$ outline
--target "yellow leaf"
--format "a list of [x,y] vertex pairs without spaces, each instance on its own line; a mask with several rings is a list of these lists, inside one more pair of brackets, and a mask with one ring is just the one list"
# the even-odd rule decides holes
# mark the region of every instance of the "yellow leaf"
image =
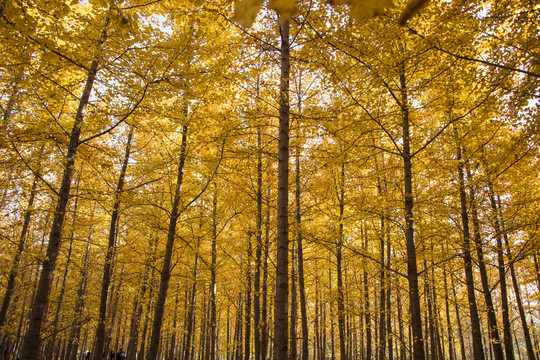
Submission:
[[357,19],[363,19],[378,15],[388,7],[392,6],[392,0],[351,0],[350,15]]
[[242,0],[236,4],[234,17],[234,21],[245,27],[250,27],[257,15],[264,1],[262,0]]
[[350,5],[350,16],[359,19],[363,19],[378,15],[388,7],[392,6],[392,0],[328,0],[329,4],[334,5],[339,5],[346,4]]
[[283,20],[291,19],[290,18],[296,11],[296,5],[294,0],[270,0],[268,7],[276,11],[282,17],[282,21]]

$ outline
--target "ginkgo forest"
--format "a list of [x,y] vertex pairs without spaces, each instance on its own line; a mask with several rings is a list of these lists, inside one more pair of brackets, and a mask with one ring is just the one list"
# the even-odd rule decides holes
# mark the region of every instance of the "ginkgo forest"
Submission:
[[0,0],[0,360],[535,360],[540,358],[540,3],[528,0]]

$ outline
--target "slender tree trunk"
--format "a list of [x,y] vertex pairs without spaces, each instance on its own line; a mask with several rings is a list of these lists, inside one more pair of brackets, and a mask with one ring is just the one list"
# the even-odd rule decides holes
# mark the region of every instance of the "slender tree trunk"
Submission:
[[179,216],[181,191],[183,182],[183,176],[186,154],[188,126],[187,121],[182,130],[182,139],[180,153],[180,158],[178,167],[176,187],[170,217],[167,239],[158,295],[156,302],[152,332],[149,348],[148,360],[157,360],[159,348],[159,343],[165,307],[165,303],[171,274],[170,271],[175,238],[176,234],[176,227]]
[[154,296],[155,275],[157,259],[157,252],[158,240],[157,237],[154,241],[154,247],[153,252],[154,256],[152,260],[150,281],[149,284],[149,293],[148,300],[146,306],[146,315],[144,319],[143,331],[141,335],[141,345],[139,353],[139,356],[137,356],[137,360],[145,360],[147,357],[147,351],[146,347],[147,343],[147,337],[149,322],[152,321],[151,316],[151,312],[153,304],[152,300]]
[[[491,294],[491,289],[488,278],[481,237],[480,225],[478,215],[478,210],[476,202],[476,194],[472,184],[469,188],[469,194],[471,206],[471,210],[473,221],[473,237],[479,262],[478,264],[480,273],[481,280],[485,302],[486,301],[488,326],[490,334],[491,345],[493,349],[495,360],[504,360],[504,355],[499,333],[495,309]],[[470,182],[472,179],[471,170],[467,168],[467,176]]]
[[252,279],[251,272],[252,246],[252,238],[251,233],[248,233],[248,252],[247,256],[246,277],[247,286],[246,287],[245,308],[244,321],[244,359],[249,360],[251,347],[250,348],[251,330],[251,299],[252,295],[251,288],[251,283]]
[[450,315],[449,297],[447,280],[447,276],[446,263],[443,266],[443,278],[444,282],[445,300],[446,320],[447,324],[448,336],[449,356],[449,360],[456,360],[455,358],[454,345],[454,341],[452,323]]
[[[143,312],[143,302],[142,300],[146,298],[146,293],[149,286],[152,287],[151,281],[153,280],[154,267],[156,259],[157,246],[158,239],[157,237],[149,239],[149,246],[152,250],[145,266],[141,282],[141,288],[134,304],[134,311],[130,326],[130,332],[128,344],[126,352],[126,360],[135,360],[137,357],[137,352],[141,319]],[[139,359],[144,358],[144,354],[140,354]],[[152,269],[152,276],[149,275],[151,267]],[[145,341],[143,336],[142,342]]]
[[412,176],[412,171],[410,143],[409,109],[407,95],[407,88],[405,74],[405,65],[403,61],[400,65],[399,73],[401,92],[401,106],[403,125],[403,146],[402,155],[404,163],[404,199],[405,221],[405,231],[407,254],[409,293],[410,311],[413,342],[413,356],[414,360],[425,360],[424,339],[422,331],[422,324],[420,300],[418,281],[418,275],[414,235],[413,204],[414,206]]
[[[86,249],[84,257],[83,266],[81,273],[79,287],[77,291],[77,298],[74,309],[74,324],[71,329],[67,349],[66,360],[75,360],[79,346],[79,341],[80,333],[84,319],[83,316],[83,311],[86,299],[86,292],[88,280],[88,273],[90,264],[91,248],[93,231],[92,229],[88,236]],[[92,211],[92,219],[93,217],[93,209]]]
[[278,190],[277,219],[277,246],[276,269],[276,287],[274,317],[274,360],[283,360],[288,357],[288,269],[289,233],[288,210],[288,190],[289,168],[289,84],[290,62],[289,20],[282,20],[280,24],[281,44],[280,108],[279,115]]
[[[532,342],[532,340],[527,322],[526,316],[521,297],[521,293],[519,283],[517,278],[513,261],[515,260],[512,254],[510,244],[507,233],[504,229],[505,227],[501,216],[500,218],[501,226],[503,230],[503,235],[505,243],[506,251],[509,262],[510,272],[513,285],[515,298],[523,330],[523,334],[525,341],[527,356],[529,360],[536,360],[535,351]],[[500,207],[498,216],[500,216]]]
[[[257,166],[257,191],[256,196],[257,200],[256,229],[256,247],[255,264],[253,305],[254,319],[254,344],[255,360],[266,360],[261,355],[261,347],[262,343],[261,332],[261,286],[260,282],[261,278],[262,254],[262,172],[262,136],[260,126],[257,127],[257,147],[258,151]],[[257,94],[259,87],[259,79],[257,79]]]
[[[297,246],[298,276],[298,283],[300,299],[301,324],[302,330],[302,345],[301,360],[308,360],[309,356],[309,334],[307,316],[307,309],[305,289],[304,274],[303,251],[303,243],[301,227],[301,198],[300,175],[300,146],[298,146],[296,156],[296,179],[295,183],[296,187],[295,192],[296,212],[295,210],[297,232],[296,236]],[[298,103],[301,104],[301,98]],[[300,104],[299,106],[300,112],[301,110]]]
[[[49,343],[50,346],[46,349],[45,353],[46,359],[52,359],[55,353],[55,348],[57,344],[57,337],[59,329],[58,328],[60,320],[60,315],[63,303],[66,287],[67,278],[71,261],[72,252],[73,248],[74,234],[74,228],[76,223],[77,207],[78,201],[78,197],[76,197],[73,212],[72,230],[71,231],[70,239],[67,256],[66,257],[66,263],[60,287],[60,293],[57,301],[56,308],[54,314],[54,319],[52,323],[52,336]],[[79,188],[79,182],[76,187]]]
[[[379,324],[379,349],[378,360],[385,360],[386,356],[386,327],[385,321],[382,320],[386,318],[386,294],[385,283],[386,277],[385,270],[385,238],[384,240],[385,225],[384,214],[381,218],[380,251],[380,289],[379,312],[380,319]],[[381,194],[381,189],[379,183],[379,194]]]
[[172,360],[176,359],[176,342],[177,320],[177,312],[179,300],[179,284],[181,283],[178,283],[176,291],[175,305],[174,310],[171,340],[169,350],[168,357],[166,357],[170,360]]
[[458,332],[460,343],[461,358],[462,360],[466,359],[466,354],[465,343],[462,329],[461,320],[457,298],[456,289],[456,287],[453,274],[451,272],[451,286],[453,293],[454,304],[455,306],[456,320],[458,327]]
[[[336,360],[335,353],[335,334],[334,311],[334,304],[330,302],[329,306],[330,312],[330,338],[331,338],[330,342],[330,346],[331,360]],[[331,265],[332,263],[330,256],[332,255],[329,252],[328,265],[328,281],[329,293],[333,295],[332,284],[333,282]],[[326,323],[325,326],[326,329]]]
[[497,243],[497,249],[498,269],[500,284],[500,292],[502,313],[503,329],[503,340],[506,357],[506,360],[515,360],[511,331],[511,326],[508,299],[508,294],[506,276],[506,268],[504,259],[502,238],[497,206],[491,181],[488,181],[489,196],[492,213],[494,219],[495,235]]
[[[379,330],[380,338],[378,352],[378,360],[385,360],[386,356],[386,322],[382,320],[386,318],[387,311],[386,307],[387,303],[386,298],[386,280],[387,276],[386,272],[385,243],[386,232],[387,234],[385,219],[386,221],[386,209],[382,209],[380,220],[379,248],[380,252],[380,274],[379,278],[380,290],[379,315],[381,320],[379,323]],[[378,159],[375,159],[375,165],[378,176],[377,177],[377,187],[378,193],[381,198],[385,196],[386,188],[386,184],[382,178],[381,180],[381,170],[384,169],[384,157],[381,155],[381,163],[382,169],[379,169]],[[383,181],[384,183],[384,193],[383,190]]]
[[[402,360],[406,360],[405,339],[404,331],[404,327],[402,313],[402,309],[401,296],[399,291],[398,289],[396,296],[397,300],[398,322],[399,330],[400,346],[399,359]],[[454,359],[449,359],[452,360]]]
[[319,326],[319,322],[321,318],[321,314],[319,296],[319,282],[318,278],[316,278],[315,301],[315,308],[314,331],[315,339],[314,360],[320,360],[321,358],[320,350],[321,346],[321,339]]
[[[372,360],[372,338],[371,317],[370,310],[369,287],[369,281],[368,283],[369,276],[367,272],[367,266],[364,264],[363,279],[364,306],[365,315],[366,329],[366,360]],[[368,240],[366,235],[364,243],[364,251],[367,251],[368,247]]]
[[393,345],[392,316],[393,310],[391,307],[392,304],[391,299],[391,267],[390,263],[391,259],[391,243],[389,234],[387,229],[387,242],[386,257],[387,255],[386,264],[386,276],[385,280],[386,290],[386,301],[387,305],[386,310],[386,331],[388,335],[387,341],[388,343],[388,360],[394,360],[394,354]]
[[[267,310],[268,302],[268,264],[269,258],[270,236],[270,207],[267,203],[266,218],[266,222],[264,251],[263,274],[262,295],[263,297],[262,302],[261,323],[262,321],[261,332],[262,336],[261,353],[261,359],[266,360],[267,355],[268,353],[269,343],[268,308]],[[268,204],[270,200],[271,191],[269,187],[268,192]]]
[[112,275],[113,265],[113,260],[116,250],[116,244],[117,226],[119,218],[120,203],[124,185],[124,181],[128,166],[131,148],[131,144],[133,135],[133,128],[131,128],[128,137],[123,161],[114,196],[113,210],[111,216],[108,238],[108,244],[102,276],[98,323],[96,332],[95,343],[94,347],[95,351],[93,358],[95,360],[100,360],[105,349],[105,329],[107,305],[110,284]]
[[[71,132],[66,154],[61,184],[54,213],[54,218],[50,233],[46,254],[43,261],[35,300],[32,305],[31,313],[28,327],[23,341],[21,355],[21,360],[34,360],[38,359],[41,342],[41,328],[45,317],[45,313],[48,303],[52,280],[52,276],[56,266],[56,262],[60,247],[65,214],[69,198],[72,179],[73,169],[78,148],[81,131],[81,127],[84,119],[84,112],[88,103],[98,68],[98,60],[94,60],[91,64],[87,76],[84,90],[81,96]],[[100,49],[106,38],[106,30],[104,30],[101,37],[98,41],[98,49]]]
[[120,295],[122,291],[122,287],[124,268],[125,265],[123,265],[120,272],[120,276],[118,276],[118,283],[111,292],[111,300],[108,307],[109,311],[108,318],[110,318],[110,324],[106,338],[106,348],[110,348],[116,353],[119,349],[113,346],[113,332],[116,327],[117,316],[118,312],[118,306]]
[[189,294],[189,307],[186,318],[186,326],[185,324],[186,332],[186,343],[184,349],[183,360],[189,360],[191,355],[192,345],[191,343],[192,339],[193,330],[194,326],[195,308],[197,296],[197,277],[198,271],[199,249],[201,239],[198,237],[193,268],[192,277],[192,286],[191,290]]
[[126,360],[135,360],[136,356],[139,333],[140,322],[142,314],[143,306],[141,301],[145,296],[148,279],[149,266],[145,266],[142,277],[141,283],[141,287],[138,293],[134,298],[133,305],[133,312],[131,318],[129,338],[126,353]]
[[[37,191],[38,176],[40,172],[39,169],[37,173],[34,177],[27,206],[24,215],[23,224],[19,238],[17,249],[10,268],[8,279],[0,311],[0,329],[4,329],[7,313],[13,294],[17,277],[18,276],[20,259],[25,247],[25,244],[33,210],[35,198]],[[0,345],[0,357],[4,350]],[[41,153],[39,157],[42,158],[43,147]]]
[[206,289],[204,289],[203,295],[203,299],[204,299],[202,312],[203,316],[202,321],[202,328],[200,333],[199,344],[199,360],[208,360],[207,356],[208,352],[208,319],[207,302],[207,298]]
[[243,320],[242,293],[239,293],[238,307],[237,322],[237,331],[236,342],[235,340],[236,345],[235,360],[241,360],[242,358],[242,352],[243,346],[242,348]]
[[[473,347],[473,356],[474,360],[484,360],[485,358],[482,342],[482,336],[479,316],[476,302],[473,271],[472,268],[472,259],[470,251],[470,239],[469,220],[467,210],[467,200],[465,190],[465,186],[461,145],[458,145],[457,153],[458,167],[458,173],[461,209],[461,215],[463,231],[463,255],[465,272],[469,306],[472,333]],[[457,140],[457,129],[455,129],[455,135]]]
[[343,220],[344,222],[345,190],[345,161],[344,158],[341,165],[340,186],[338,195],[339,207],[339,218],[338,239],[336,253],[337,277],[337,293],[338,327],[340,343],[340,360],[348,360],[348,355],[346,351],[345,317],[345,305],[342,263],[342,257],[344,233],[344,227]]
[[[210,296],[210,360],[216,360],[217,332],[217,315],[216,292],[216,278],[217,256],[217,238],[218,234],[217,229],[217,194],[215,194],[213,198],[212,221],[212,232],[211,255],[211,273]],[[217,191],[217,185],[216,187],[216,193]]]
[[290,340],[289,355],[289,360],[296,360],[298,355],[297,348],[297,324],[298,312],[297,299],[296,276],[296,246],[294,238],[291,242],[292,243],[291,256],[291,276],[290,283],[291,281],[290,300],[290,311],[289,336]]

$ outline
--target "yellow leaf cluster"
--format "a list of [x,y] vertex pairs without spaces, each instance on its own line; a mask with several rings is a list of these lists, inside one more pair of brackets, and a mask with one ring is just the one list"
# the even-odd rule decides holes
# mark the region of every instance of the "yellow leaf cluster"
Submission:
[[[350,6],[350,16],[357,19],[363,19],[378,15],[387,8],[393,5],[392,0],[328,0],[329,5],[343,5],[345,4]],[[245,27],[250,27],[262,7],[263,1],[259,0],[240,0],[235,7],[235,11],[234,20],[241,25]],[[294,0],[271,0],[268,4],[268,8],[275,10],[283,20],[289,19],[297,10],[296,4]]]
[[329,0],[330,5],[341,5],[345,4],[350,5],[350,13],[351,17],[358,19],[363,19],[378,15],[388,7],[392,6],[392,0]]

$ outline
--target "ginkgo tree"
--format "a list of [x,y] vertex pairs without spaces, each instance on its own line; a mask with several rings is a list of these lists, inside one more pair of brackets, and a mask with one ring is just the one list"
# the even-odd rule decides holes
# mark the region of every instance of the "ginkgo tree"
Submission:
[[0,4],[3,58],[0,62],[1,150],[0,258],[2,306],[0,312],[1,358],[100,359],[124,349],[128,359],[286,359],[429,358],[435,359],[536,357],[538,265],[537,53],[538,4],[517,2],[335,1],[330,4],[312,1],[229,1],[19,2],[7,0]]

